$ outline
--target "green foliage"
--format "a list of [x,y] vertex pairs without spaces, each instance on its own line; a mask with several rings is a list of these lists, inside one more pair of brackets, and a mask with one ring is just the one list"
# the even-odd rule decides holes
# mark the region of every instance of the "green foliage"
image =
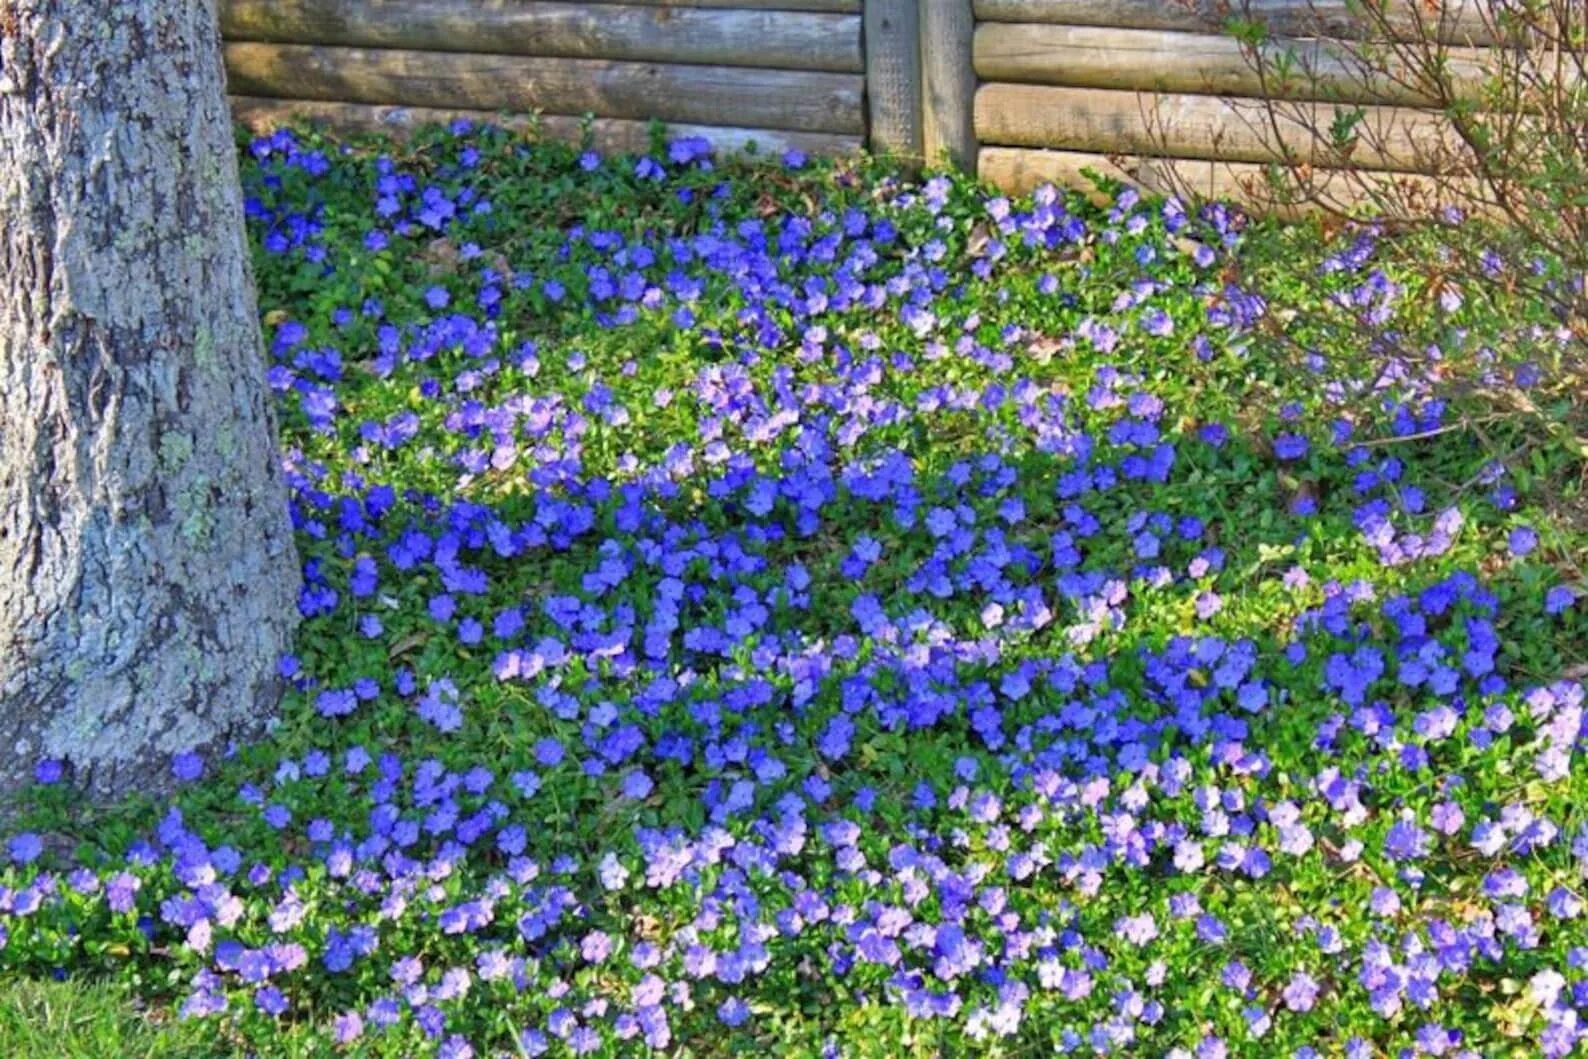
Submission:
[[168,1015],[152,1018],[124,985],[111,982],[14,979],[0,984],[0,1053],[10,1059],[223,1059],[238,1053],[217,1043],[204,1027],[175,1025]]
[[[1117,1034],[1119,1054],[1166,1054],[1219,1038],[1235,1056],[1337,1055],[1351,1036],[1393,1055],[1435,1018],[1483,1055],[1533,1048],[1561,1015],[1537,1000],[1555,969],[1580,982],[1581,920],[1542,909],[1579,882],[1588,776],[1551,758],[1584,651],[1582,461],[1566,439],[1529,432],[1474,387],[1444,395],[1436,359],[1405,360],[1405,347],[1471,352],[1544,317],[1522,290],[1440,278],[1435,243],[1318,226],[1287,227],[1120,194],[1107,210],[1052,192],[1013,202],[957,178],[910,186],[874,162],[785,164],[596,157],[494,130],[428,131],[406,145],[289,135],[250,143],[245,175],[257,274],[308,589],[286,704],[269,739],[206,766],[168,805],[82,810],[65,785],[42,786],[24,825],[49,838],[50,853],[15,846],[1,875],[1,1054],[31,1054],[34,1022],[89,1054],[211,1054],[412,1056],[468,1040],[480,1055],[516,1054],[541,1032],[565,1055],[569,1012],[596,1036],[590,1055],[642,1054],[618,1022],[651,970],[631,958],[657,944],[671,1035],[655,1051],[674,1055],[1035,1056]],[[1385,945],[1405,964],[1447,919],[1477,937],[1502,903],[1481,889],[1502,868],[1524,879],[1536,932],[1444,976],[1435,1006],[1360,985],[1368,954]],[[936,967],[936,940],[909,943],[916,988],[883,959],[862,958],[848,919],[906,906],[917,924],[958,924],[986,957],[972,970]],[[1545,820],[1559,838],[1524,850],[1472,844],[1478,823]],[[695,945],[722,959],[746,946],[755,973],[692,973],[683,966]],[[222,948],[301,947],[268,975]],[[426,1000],[394,1000],[404,959],[418,959]],[[1414,858],[1394,853],[1390,834],[1409,820],[1430,834]],[[673,878],[653,829],[668,829],[694,860]],[[913,1014],[903,996],[939,990],[952,1015]],[[1031,989],[1010,1021],[999,977]],[[342,961],[352,931],[368,931],[374,948]],[[497,949],[516,961],[508,977],[480,969]],[[1321,999],[1283,999],[1304,972]],[[377,1032],[372,1012],[391,999],[395,1024]],[[350,1013],[370,1023],[340,1045]]]

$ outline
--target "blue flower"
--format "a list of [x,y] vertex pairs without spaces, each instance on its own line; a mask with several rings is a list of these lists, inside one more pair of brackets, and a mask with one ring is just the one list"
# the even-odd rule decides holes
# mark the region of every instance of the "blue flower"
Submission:
[[8,842],[8,854],[13,863],[20,865],[26,865],[32,863],[40,857],[43,851],[43,842],[38,834],[31,832],[24,832],[14,835]]
[[737,997],[732,997],[720,1004],[717,1010],[717,1018],[725,1025],[731,1028],[737,1028],[746,1022],[750,1017],[750,1008],[743,1000]]
[[1282,460],[1291,461],[1300,459],[1307,454],[1309,447],[1307,439],[1303,436],[1291,433],[1277,435],[1274,441],[1275,454]]
[[204,763],[202,757],[196,752],[188,751],[173,755],[171,763],[171,773],[180,782],[194,782],[201,778],[204,772]]

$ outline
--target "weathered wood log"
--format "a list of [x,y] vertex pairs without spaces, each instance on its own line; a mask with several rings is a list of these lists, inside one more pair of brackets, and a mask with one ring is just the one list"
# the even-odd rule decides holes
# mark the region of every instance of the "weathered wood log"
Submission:
[[540,59],[472,53],[383,50],[233,42],[225,50],[230,90],[237,94],[279,98],[486,110],[543,111],[575,115],[590,112],[599,116],[854,134],[863,132],[863,80],[859,75],[581,59]]
[[[401,138],[424,126],[446,124],[461,119],[521,131],[541,139],[579,144],[585,140],[587,127],[590,147],[606,153],[639,153],[650,149],[650,122],[598,117],[588,123],[575,116],[508,114],[486,111],[271,99],[235,96],[230,99],[235,121],[254,132],[267,132],[302,119],[347,131],[382,132]],[[863,145],[859,136],[691,124],[668,124],[666,130],[669,138],[701,137],[720,151],[774,157],[788,150],[831,156],[854,154]]]
[[[976,134],[981,144],[1251,162],[1291,161],[1398,171],[1460,172],[1469,164],[1467,152],[1443,117],[1430,111],[1378,106],[1349,107],[1317,102],[1269,102],[1208,96],[989,83],[978,89],[975,105]],[[1343,156],[1328,142],[1334,123],[1347,112],[1360,113],[1351,147]]]
[[1429,105],[1437,100],[1437,90],[1446,85],[1463,98],[1478,98],[1489,73],[1490,50],[1448,47],[1443,71],[1379,70],[1351,55],[1346,45],[1314,38],[1283,38],[1264,47],[1260,55],[1252,54],[1232,37],[1176,31],[986,22],[977,27],[974,45],[975,73],[985,80],[1117,89]]
[[[1271,32],[1293,36],[1326,36],[1357,39],[1370,34],[1359,13],[1352,10],[1354,0],[975,0],[974,11],[978,20],[1206,32],[1219,30],[1231,12],[1263,22]],[[1388,15],[1399,36],[1405,39],[1433,38],[1447,43],[1483,46],[1497,43],[1491,16],[1485,16],[1485,0],[1439,0],[1432,10],[1424,0],[1389,0]]]
[[972,109],[977,76],[972,64],[975,27],[970,0],[929,0],[920,7],[920,49],[922,73],[922,112],[923,148],[926,159],[932,163],[945,158],[957,168],[974,173],[976,147]]
[[731,8],[761,10],[779,10],[836,13],[861,13],[864,0],[584,0],[601,7],[616,3],[631,3],[655,7],[724,9]]
[[653,61],[674,63],[765,67],[861,73],[861,18],[856,15],[777,11],[691,9],[634,5],[496,0],[406,0],[400,5],[373,3],[368,0],[222,0],[222,30],[226,40]]
[[1256,164],[1161,158],[1124,158],[1097,153],[998,147],[980,149],[979,176],[1011,194],[1024,194],[1043,184],[1079,189],[1095,202],[1107,203],[1111,196],[1099,190],[1090,173],[1154,194],[1190,195],[1204,199],[1233,202],[1265,214],[1292,218],[1321,210],[1343,212],[1379,212],[1373,207],[1388,204],[1396,215],[1431,211],[1446,205],[1467,205],[1450,181],[1417,174],[1391,173],[1347,174],[1338,170],[1314,169],[1295,176],[1300,185],[1270,181],[1271,167]]
[[908,160],[919,160],[923,153],[920,101],[919,21],[916,0],[867,0],[864,12],[864,33],[869,143],[875,149],[889,152]]
[[[985,147],[980,150],[979,173],[983,179],[1012,194],[1026,194],[1044,184],[1080,190],[1095,203],[1107,204],[1113,196],[1099,187],[1099,177],[1154,194],[1178,194],[1185,188],[1194,188],[1209,199],[1234,202],[1246,206],[1264,198],[1271,199],[1265,167],[1248,163],[1222,163],[1199,160],[1151,159],[1124,159],[1096,153],[1045,149]],[[1301,211],[1278,210],[1282,216]]]

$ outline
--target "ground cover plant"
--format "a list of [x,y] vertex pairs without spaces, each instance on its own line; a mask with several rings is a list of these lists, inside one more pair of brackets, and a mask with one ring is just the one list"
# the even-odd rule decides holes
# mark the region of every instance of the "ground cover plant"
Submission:
[[[947,176],[911,184],[872,162],[716,161],[695,141],[619,159],[462,124],[399,146],[283,132],[245,143],[247,207],[306,583],[283,715],[263,744],[178,755],[173,802],[88,812],[73,803],[58,762],[45,761],[0,875],[0,968],[38,1005],[56,988],[137,997],[154,1029],[89,1018],[95,1032],[157,1034],[208,1055],[785,1055],[1566,1056],[1588,1035],[1588,809],[1583,750],[1580,459],[1556,438],[1443,396],[1435,373],[1390,351],[1550,345],[1561,337],[1524,302],[1444,296],[1427,275],[1380,268],[1375,230],[1282,229],[1122,193],[1104,208],[1047,189],[1015,201]],[[1310,301],[1353,310],[1368,341],[1294,315]],[[1263,294],[1242,280],[1252,244],[1262,246]]]

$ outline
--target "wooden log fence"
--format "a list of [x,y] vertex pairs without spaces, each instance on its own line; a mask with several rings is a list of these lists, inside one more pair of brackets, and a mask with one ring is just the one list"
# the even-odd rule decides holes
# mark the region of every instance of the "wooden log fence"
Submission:
[[[348,127],[398,130],[458,116],[501,121],[557,138],[587,137],[606,150],[643,150],[651,119],[665,122],[671,135],[703,136],[720,147],[840,154],[868,146],[911,164],[954,165],[1014,191],[1042,178],[1076,184],[1083,168],[1152,186],[1192,187],[1252,201],[1259,177],[1275,162],[1305,163],[1330,182],[1329,170],[1347,162],[1397,181],[1451,176],[1467,164],[1464,145],[1439,111],[1425,70],[1368,70],[1348,43],[1368,35],[1356,0],[1234,0],[1234,7],[1264,25],[1271,36],[1257,54],[1222,27],[1228,0],[272,0],[219,0],[230,82],[239,121],[264,129],[299,115]],[[1511,47],[1481,0],[1390,0],[1392,38],[1438,42],[1444,69],[1459,95],[1478,101],[1498,47]],[[1315,131],[1346,113],[1356,122],[1348,151],[1320,142]]]
[[565,140],[588,136],[603,150],[644,150],[649,142],[648,122],[661,120],[671,136],[702,136],[718,147],[848,154],[866,143],[867,103],[862,0],[642,0],[559,2],[548,0],[219,0],[229,85],[238,119],[255,128],[271,128],[298,116],[346,127],[401,131],[449,115],[497,121]]
[[[985,81],[1045,84],[1133,91],[1163,91],[1261,98],[1294,98],[1353,103],[1363,102],[1426,106],[1435,103],[1428,80],[1413,73],[1393,79],[1361,62],[1339,43],[1319,38],[1278,39],[1255,56],[1233,37],[1206,33],[1036,24],[987,23],[974,35],[974,73]],[[1450,46],[1444,54],[1448,78],[1468,99],[1480,96],[1486,73],[1483,50]]]
[[[974,0],[974,11],[978,21],[1168,30],[1209,33],[1220,31],[1227,12],[1233,8],[1279,34],[1361,40],[1370,31],[1353,7],[1359,0],[1195,0],[1189,3],[1184,0]],[[1425,33],[1447,44],[1486,46],[1496,43],[1489,20],[1483,16],[1483,0],[1433,0],[1425,4],[1393,0],[1387,14],[1401,39],[1418,39]]]
[[861,80],[855,76],[799,71],[516,56],[465,52],[427,52],[238,42],[224,48],[230,85],[239,94],[307,100],[556,113],[713,124],[743,124],[763,128],[860,134],[863,130]]
[[656,7],[556,2],[461,4],[456,0],[407,0],[400,4],[373,4],[368,0],[229,0],[223,11],[223,32],[228,40],[449,52],[498,53],[540,57],[581,58],[855,73],[864,72],[856,15],[792,11]]
[[[1288,214],[1300,206],[1277,198],[1269,177],[1276,164],[1294,168],[1328,205],[1346,205],[1349,194],[1390,190],[1438,205],[1475,170],[1472,151],[1446,116],[1447,94],[1480,108],[1501,47],[1518,47],[1481,0],[1388,0],[1385,23],[1364,19],[1359,0],[973,0],[975,96],[972,116],[979,176],[1008,190],[1026,190],[1035,182],[1078,184],[1084,170],[1158,191],[1196,191]],[[1261,46],[1233,35],[1226,20],[1232,12],[1264,28]],[[1438,54],[1438,69],[1410,64],[1407,58],[1426,50]],[[1346,167],[1362,178],[1346,180]]]

